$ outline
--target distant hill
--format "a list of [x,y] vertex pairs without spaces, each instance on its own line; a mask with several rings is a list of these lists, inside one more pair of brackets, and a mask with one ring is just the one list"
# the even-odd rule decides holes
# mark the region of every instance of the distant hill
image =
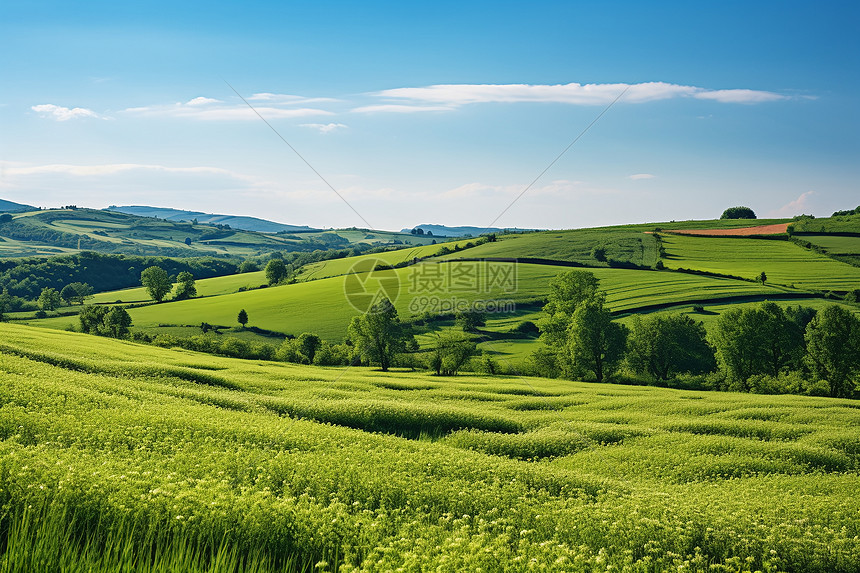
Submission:
[[213,224],[228,225],[234,229],[244,230],[267,233],[313,231],[312,227],[285,224],[253,217],[204,213],[200,212],[148,206],[110,206],[105,210],[146,217],[155,217],[166,220],[180,222],[191,222],[195,220],[201,224]]
[[18,212],[34,210],[37,208],[32,206],[31,206],[0,199],[0,212],[5,212],[9,213],[14,212]]
[[[502,228],[497,228],[493,227],[489,228],[470,226],[460,226],[452,227],[443,225],[425,224],[414,226],[415,229],[422,229],[426,234],[429,230],[435,236],[452,237],[475,236],[486,233],[499,233],[509,231],[519,232],[526,231],[531,231],[534,229]],[[401,233],[410,233],[412,228],[406,228],[401,230]]]

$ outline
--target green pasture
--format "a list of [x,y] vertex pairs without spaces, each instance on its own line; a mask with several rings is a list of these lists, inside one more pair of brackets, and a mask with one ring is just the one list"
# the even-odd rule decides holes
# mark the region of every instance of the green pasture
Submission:
[[[342,340],[350,319],[360,313],[350,305],[345,292],[344,277],[334,277],[319,280],[206,298],[158,304],[129,310],[136,328],[151,329],[161,324],[198,325],[202,322],[226,326],[235,325],[237,312],[244,307],[250,318],[249,325],[288,334],[314,332],[330,340]],[[608,306],[614,310],[625,310],[647,305],[745,295],[763,295],[782,292],[775,288],[736,280],[667,272],[614,269],[593,269],[607,295]],[[446,310],[445,306],[433,306],[437,301],[444,305],[453,301],[468,305],[475,301],[510,300],[514,302],[531,302],[545,297],[550,279],[568,268],[530,264],[492,263],[492,268],[515,274],[516,280],[510,293],[495,286],[488,291],[444,286],[438,290],[425,290],[421,282],[425,268],[447,272],[453,263],[438,264],[431,262],[384,272],[400,281],[399,295],[394,302],[403,318],[429,310]],[[474,264],[479,279],[488,277],[486,264]],[[371,278],[367,288],[374,292],[380,283]]]
[[828,254],[837,255],[860,255],[860,236],[817,235],[804,235],[799,237],[800,239],[822,247]]
[[[363,270],[370,264],[375,264],[376,260],[391,266],[421,258],[434,256],[444,247],[454,250],[455,246],[464,247],[467,243],[474,242],[474,239],[463,240],[405,248],[379,253],[322,261],[304,266],[296,278],[300,281],[306,281],[341,276],[351,272],[355,269]],[[468,253],[473,250],[469,249],[463,252]]]
[[608,263],[596,260],[592,255],[592,249],[596,247],[604,247],[607,259],[627,261],[638,265],[653,266],[656,262],[656,242],[652,235],[637,231],[601,230],[550,231],[521,234],[500,235],[496,241],[484,244],[460,253],[453,253],[442,257],[447,260],[464,257],[491,258],[540,258],[553,260],[578,262],[592,266],[608,266]]
[[0,571],[179,571],[532,571],[765,571],[846,572],[860,570],[860,446],[860,411],[852,401],[798,396],[767,396],[606,385],[534,378],[465,376],[447,378],[409,372],[384,373],[362,368],[323,368],[227,359],[77,334],[0,323]]
[[[207,297],[228,294],[237,292],[241,289],[254,289],[267,284],[264,271],[244,273],[195,280],[198,296]],[[147,302],[153,300],[143,286],[135,288],[104,292],[95,294],[93,298],[87,300],[96,303],[112,304],[118,301],[124,303]]]
[[860,215],[846,215],[834,217],[810,219],[806,218],[792,223],[796,232],[813,233],[830,233],[843,232],[860,233]]
[[758,239],[663,235],[663,245],[667,254],[663,263],[669,268],[687,268],[737,276],[753,280],[762,272],[766,272],[768,284],[801,289],[832,290],[850,290],[860,285],[860,269],[834,260],[826,256],[803,248],[789,241]]

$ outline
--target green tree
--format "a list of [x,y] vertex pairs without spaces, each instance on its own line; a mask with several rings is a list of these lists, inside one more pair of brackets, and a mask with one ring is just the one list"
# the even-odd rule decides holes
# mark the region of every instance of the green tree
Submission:
[[783,370],[797,363],[803,352],[803,338],[797,324],[787,316],[784,310],[775,303],[766,301],[756,308],[733,308],[723,313],[718,320],[711,335],[719,363],[730,379],[745,383],[749,376],[763,374],[776,376]]
[[760,284],[764,285],[767,279],[767,276],[765,272],[763,270],[758,277],[758,280],[762,283]]
[[51,287],[44,287],[42,290],[37,302],[38,307],[43,311],[53,311],[61,305],[62,299],[59,292],[55,289]]
[[715,366],[714,350],[707,342],[706,331],[702,322],[696,322],[688,316],[680,315],[657,315],[651,318],[635,318],[628,342],[628,361],[633,369],[639,372],[646,372],[658,380],[666,380],[678,373],[703,373],[711,371]]
[[313,364],[315,355],[322,343],[320,337],[315,334],[309,333],[303,333],[295,339],[295,345],[297,350],[305,359],[303,362],[307,364]]
[[105,315],[102,322],[103,326],[102,332],[106,335],[116,338],[123,338],[128,334],[129,328],[132,324],[132,319],[126,310],[119,306],[112,306]]
[[830,396],[835,397],[849,398],[854,395],[860,374],[860,320],[850,311],[840,306],[831,305],[818,312],[807,327],[805,335],[808,360],[813,370],[818,377],[827,381],[830,387]]
[[109,312],[108,307],[91,305],[83,308],[78,316],[82,333],[101,334],[103,328],[105,315]]
[[260,270],[258,265],[254,262],[249,260],[245,260],[239,265],[238,272],[241,273],[255,272]]
[[286,265],[283,260],[279,258],[274,258],[265,266],[265,273],[269,284],[274,285],[279,283],[288,277],[288,270]]
[[757,218],[754,212],[751,208],[744,206],[737,206],[726,209],[721,216],[720,219],[755,219]]
[[182,300],[195,297],[197,294],[196,286],[194,277],[190,272],[184,271],[177,276],[177,284],[175,293],[173,297],[174,300]]
[[76,302],[79,304],[83,304],[84,300],[92,295],[93,289],[89,284],[80,282],[74,282],[65,286],[60,292],[61,297],[69,304]]
[[164,297],[170,292],[173,287],[168,274],[165,270],[157,266],[151,266],[142,271],[141,276],[141,283],[147,290],[152,299],[161,302]]
[[446,331],[436,336],[436,342],[431,359],[431,365],[438,375],[455,376],[476,352],[476,344],[464,332]]
[[455,324],[465,332],[475,332],[477,328],[486,324],[485,313],[479,311],[472,308],[464,311],[460,311],[456,313]]
[[593,372],[598,383],[611,377],[624,355],[628,330],[625,326],[614,322],[608,309],[604,308],[603,296],[595,296],[579,304],[573,312],[568,330],[568,349],[575,368]]
[[368,312],[352,319],[348,327],[348,338],[353,343],[356,353],[362,358],[372,362],[378,363],[383,371],[388,371],[396,354],[405,350],[407,340],[412,336],[401,323],[395,308],[388,298],[384,298],[374,304]]
[[538,322],[541,332],[541,340],[547,345],[556,349],[562,349],[567,343],[567,331],[572,315],[579,304],[598,296],[598,280],[593,273],[585,271],[568,271],[558,275],[550,281],[547,302],[543,308],[546,316]]
[[238,314],[237,316],[237,320],[244,329],[245,327],[248,322],[248,315],[245,309],[241,309]]

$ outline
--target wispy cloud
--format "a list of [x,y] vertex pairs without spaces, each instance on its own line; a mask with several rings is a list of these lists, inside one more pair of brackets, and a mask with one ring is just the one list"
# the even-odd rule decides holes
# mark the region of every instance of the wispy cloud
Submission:
[[[128,114],[151,117],[165,117],[202,120],[225,121],[238,120],[259,120],[256,113],[243,102],[226,103],[216,99],[204,97],[197,97],[187,102],[164,105],[158,105],[128,108],[123,111]],[[303,107],[288,107],[297,104],[299,100],[292,100],[288,102],[274,102],[268,105],[254,106],[257,112],[267,119],[278,119],[334,115],[333,112],[317,108]],[[301,103],[308,101],[304,98]]]
[[685,97],[729,103],[757,103],[787,99],[787,96],[772,92],[746,89],[726,89],[716,90],[693,86],[673,84],[664,82],[648,82],[636,84],[615,83],[609,84],[583,84],[575,83],[551,85],[529,84],[444,84],[421,87],[389,89],[369,94],[393,102],[388,104],[366,106],[352,110],[365,112],[372,111],[402,112],[446,110],[469,104],[484,103],[506,103],[525,102],[560,103],[574,105],[604,105],[611,102],[626,89],[623,101],[630,103],[640,103]]
[[267,92],[260,92],[245,98],[249,101],[254,102],[267,102],[271,104],[292,105],[305,105],[313,103],[328,103],[341,101],[337,99],[325,97],[309,97],[286,94],[279,94]]
[[810,204],[812,198],[816,195],[815,191],[808,191],[803,193],[795,199],[775,210],[769,213],[769,215],[775,218],[781,218],[794,216],[802,214],[805,212],[811,212],[814,207]]
[[3,171],[5,176],[26,176],[52,174],[58,174],[79,177],[108,176],[133,171],[144,171],[170,173],[205,174],[226,176],[237,179],[251,181],[255,178],[242,175],[232,171],[220,168],[203,166],[187,167],[171,167],[153,164],[127,164],[74,165],[70,164],[51,164],[32,166],[16,166],[4,167]]
[[652,174],[646,173],[638,173],[640,174],[636,174],[630,175],[629,174],[628,179],[633,180],[643,180],[654,179],[656,176]]
[[32,106],[31,109],[44,117],[59,121],[66,121],[81,118],[102,118],[104,117],[89,109],[79,107],[71,108],[50,104],[41,104]]
[[347,125],[340,123],[329,123],[325,124],[319,123],[307,123],[303,124],[299,124],[303,127],[307,127],[311,128],[316,129],[323,134],[327,134],[339,129],[343,129],[348,127]]
[[371,105],[358,107],[351,110],[352,112],[361,113],[374,113],[378,112],[399,113],[415,113],[441,111],[452,111],[457,106],[451,105],[438,105],[434,106],[418,105],[392,104],[381,104],[379,105]]

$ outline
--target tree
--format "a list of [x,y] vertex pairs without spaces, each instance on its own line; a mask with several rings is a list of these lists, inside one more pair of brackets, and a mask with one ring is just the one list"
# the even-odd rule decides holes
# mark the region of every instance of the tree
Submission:
[[260,271],[258,265],[252,261],[246,260],[240,264],[238,271],[240,273],[244,273]]
[[245,327],[248,322],[248,315],[245,309],[241,309],[238,314],[237,316],[237,320],[244,329]]
[[184,243],[188,246],[190,246],[192,244],[192,240],[190,237],[186,237],[184,241]]
[[141,283],[147,290],[152,299],[161,302],[164,297],[170,292],[173,287],[168,274],[165,270],[157,266],[150,266],[141,272]]
[[431,365],[438,375],[455,376],[458,372],[476,352],[476,344],[463,332],[447,331],[437,336],[435,348],[431,360]]
[[38,307],[43,311],[53,311],[61,305],[62,299],[59,292],[55,289],[51,287],[44,287],[42,290],[37,302]]
[[109,309],[103,306],[86,306],[78,315],[82,333],[101,334],[104,322],[104,318]]
[[76,302],[82,305],[85,299],[93,295],[93,289],[88,283],[74,282],[67,285],[61,290],[60,295],[69,304]]
[[285,263],[282,259],[277,258],[270,261],[265,268],[265,273],[269,284],[274,285],[284,280],[288,275],[288,270]]
[[484,326],[486,322],[484,313],[473,308],[456,313],[455,322],[457,326],[461,327],[464,332],[475,332],[479,326]]
[[353,344],[358,355],[369,361],[378,363],[383,371],[388,370],[395,355],[405,350],[407,340],[411,338],[411,334],[404,328],[400,321],[395,308],[387,297],[383,297],[380,301],[374,304],[367,313],[354,317],[348,327],[348,338]]
[[539,326],[542,332],[541,337],[545,344],[558,349],[564,347],[567,342],[567,330],[572,316],[576,308],[580,303],[602,295],[598,294],[598,280],[592,273],[585,271],[569,271],[560,274],[552,279],[549,285],[549,293],[543,309],[547,316],[539,321]]
[[807,327],[805,335],[808,361],[816,375],[829,383],[831,397],[850,398],[855,394],[857,382],[860,378],[860,320],[850,311],[841,306],[831,305],[818,312]]
[[182,300],[195,297],[197,294],[194,276],[190,272],[184,271],[177,276],[177,282],[176,291],[173,297],[174,300]]
[[775,303],[766,301],[757,308],[733,308],[723,313],[718,320],[712,333],[712,341],[715,347],[719,364],[730,378],[736,381],[745,382],[751,375],[764,374],[776,376],[784,369],[798,362],[803,351],[803,339],[796,323],[788,317],[783,309]]
[[608,309],[604,308],[603,296],[594,296],[579,304],[573,312],[568,330],[568,349],[575,368],[594,372],[598,384],[611,376],[624,355],[628,330],[624,325],[612,322],[611,315]]
[[297,337],[294,343],[297,351],[307,360],[303,361],[308,364],[313,364],[315,355],[322,343],[320,337],[315,334],[309,333],[303,333]]
[[638,317],[634,320],[628,343],[628,361],[633,369],[639,372],[646,372],[658,380],[666,380],[677,373],[703,373],[711,371],[715,366],[714,350],[707,342],[706,331],[702,322],[696,322],[688,316],[679,314],[642,319]]
[[762,271],[759,276],[758,279],[762,284],[763,285],[764,285],[767,279],[766,273],[763,271]]
[[116,338],[123,338],[128,334],[129,328],[132,324],[132,319],[126,310],[119,306],[113,306],[108,310],[103,319],[103,328],[102,332],[106,335]]
[[754,212],[751,208],[744,206],[737,206],[726,209],[721,216],[720,219],[755,219],[757,218]]

